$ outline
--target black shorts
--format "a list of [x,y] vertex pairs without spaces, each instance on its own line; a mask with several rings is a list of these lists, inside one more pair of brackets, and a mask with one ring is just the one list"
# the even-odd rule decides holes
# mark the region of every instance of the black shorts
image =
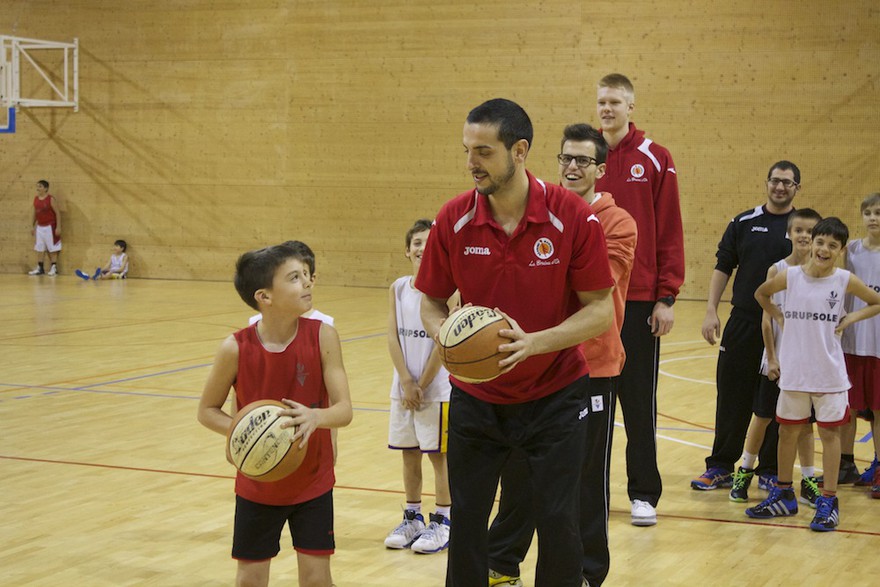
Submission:
[[332,489],[326,493],[309,501],[299,504],[287,506],[275,506],[261,504],[236,496],[236,504],[232,556],[236,560],[259,561],[274,558],[280,551],[279,541],[285,521],[289,526],[294,549],[305,554],[330,556],[335,550]]
[[754,396],[752,408],[754,415],[762,418],[775,419],[776,415],[776,408],[780,391],[777,382],[769,380],[767,376],[761,375],[759,383]]

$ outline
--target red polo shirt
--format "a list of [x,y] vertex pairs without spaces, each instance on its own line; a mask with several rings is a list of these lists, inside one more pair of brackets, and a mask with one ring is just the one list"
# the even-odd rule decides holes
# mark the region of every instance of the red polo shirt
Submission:
[[[510,237],[493,218],[487,197],[474,190],[458,195],[443,206],[430,233],[415,285],[420,291],[431,297],[447,299],[458,288],[463,302],[498,308],[512,316],[527,333],[556,326],[581,307],[574,292],[606,289],[613,286],[603,231],[591,208],[582,198],[560,186],[547,184],[529,174],[529,194],[525,215]],[[489,382],[472,384],[453,379],[456,386],[483,401],[502,404],[519,403],[539,399],[559,390],[588,373],[586,362],[576,346],[560,351],[529,357],[512,371]]]

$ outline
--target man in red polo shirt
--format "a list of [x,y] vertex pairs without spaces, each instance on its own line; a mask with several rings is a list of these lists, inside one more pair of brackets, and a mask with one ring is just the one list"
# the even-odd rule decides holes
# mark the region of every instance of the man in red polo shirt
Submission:
[[451,533],[446,586],[470,587],[488,584],[487,526],[502,468],[514,447],[526,452],[533,488],[539,497],[535,502],[539,550],[536,584],[581,586],[581,544],[577,517],[578,489],[585,442],[585,417],[589,412],[587,364],[576,345],[607,330],[612,322],[611,275],[602,227],[586,202],[560,186],[544,183],[526,171],[525,162],[532,140],[532,125],[524,109],[509,100],[493,99],[470,111],[463,130],[463,142],[475,188],[448,201],[437,215],[415,285],[423,292],[422,317],[427,332],[434,337],[448,315],[447,300],[458,288],[462,302],[499,308],[509,319],[513,328],[500,333],[511,341],[498,349],[513,354],[499,363],[506,371],[494,380],[474,385],[452,377],[448,461],[455,525]]

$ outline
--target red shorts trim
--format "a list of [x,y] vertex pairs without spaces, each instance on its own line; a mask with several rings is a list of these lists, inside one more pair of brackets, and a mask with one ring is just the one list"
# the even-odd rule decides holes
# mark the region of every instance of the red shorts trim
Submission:
[[862,356],[846,354],[844,356],[848,375],[852,386],[849,392],[849,398],[850,408],[857,411],[862,410],[880,410],[880,358],[869,356]]
[[810,419],[792,420],[784,419],[777,416],[776,421],[781,425],[791,425],[810,424]]

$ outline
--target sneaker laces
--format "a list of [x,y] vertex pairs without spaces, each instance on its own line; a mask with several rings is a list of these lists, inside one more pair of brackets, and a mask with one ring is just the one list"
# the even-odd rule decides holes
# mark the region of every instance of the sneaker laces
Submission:
[[802,482],[803,486],[813,495],[819,494],[819,489],[817,481],[815,477],[803,477]]
[[782,490],[778,486],[774,486],[770,491],[768,497],[757,506],[756,505],[756,509],[765,508],[774,502],[782,500]]
[[733,483],[733,490],[740,490],[745,489],[754,474],[755,473],[750,474],[746,472],[737,471],[734,476]]
[[817,501],[817,508],[816,517],[818,518],[825,519],[830,517],[833,509],[833,500],[832,498],[821,496]]

